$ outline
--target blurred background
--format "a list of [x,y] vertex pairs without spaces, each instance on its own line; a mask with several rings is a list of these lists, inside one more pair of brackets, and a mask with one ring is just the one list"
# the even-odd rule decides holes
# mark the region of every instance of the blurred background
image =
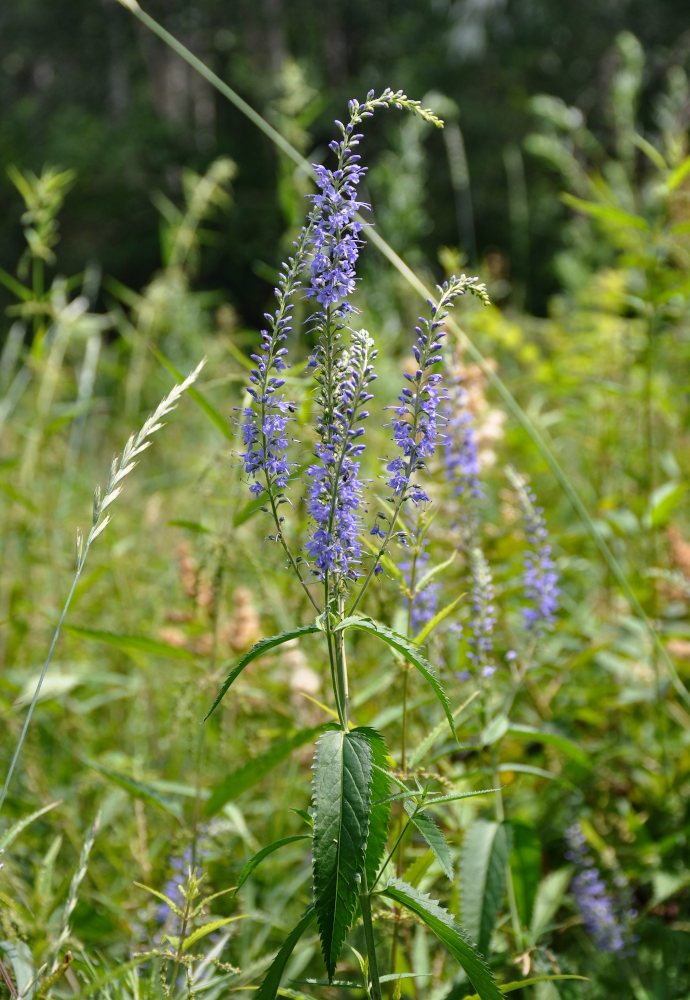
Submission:
[[[677,72],[689,63],[690,24],[684,0],[584,0],[576,4],[546,0],[429,0],[405,4],[374,0],[239,0],[230,6],[213,0],[154,0],[145,8],[311,158],[320,158],[348,99],[389,85],[434,106],[448,124],[444,133],[386,119],[370,131],[368,193],[383,236],[414,265],[424,260],[437,269],[440,246],[455,247],[473,269],[481,265],[494,283],[493,294],[544,315],[549,297],[570,278],[561,255],[571,240],[570,213],[559,198],[567,165],[556,138],[581,161],[613,152],[623,130],[634,123],[644,136],[671,126],[687,128],[690,108]],[[124,283],[139,288],[158,266],[160,217],[151,193],[180,198],[183,167],[203,172],[213,159],[227,155],[236,165],[233,206],[216,228],[217,238],[204,254],[204,281],[223,292],[243,318],[253,318],[265,297],[265,269],[278,263],[282,235],[302,217],[303,205],[289,176],[293,172],[253,126],[114,0],[73,0],[59,11],[49,0],[8,0],[0,13],[3,43],[0,139],[2,163],[39,172],[45,163],[75,170],[78,194],[68,199],[62,212],[62,267],[70,274],[91,260]],[[17,193],[4,170],[0,174],[0,265],[9,270],[21,251]]]

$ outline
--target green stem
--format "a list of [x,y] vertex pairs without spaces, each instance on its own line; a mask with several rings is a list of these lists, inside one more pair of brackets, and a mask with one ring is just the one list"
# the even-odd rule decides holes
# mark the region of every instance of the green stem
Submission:
[[[506,888],[510,917],[516,948],[521,949],[523,942],[522,928],[518,911],[511,869],[509,859],[506,863]],[[492,778],[494,787],[498,789],[495,793],[495,812],[497,821],[501,824],[505,822],[505,812],[502,794],[500,790],[500,779],[497,764],[497,753],[495,744],[491,748],[492,766]]]
[[363,870],[360,894],[360,901],[368,962],[369,989],[371,1000],[381,1000],[382,996],[377,961],[371,912],[370,894],[367,886],[366,871]]

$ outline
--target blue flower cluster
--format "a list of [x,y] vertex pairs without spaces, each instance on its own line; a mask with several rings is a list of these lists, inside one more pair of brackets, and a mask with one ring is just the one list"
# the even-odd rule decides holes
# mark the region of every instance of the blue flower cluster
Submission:
[[[576,865],[577,871],[571,883],[571,890],[583,919],[583,925],[601,951],[616,953],[624,952],[632,942],[631,922],[637,914],[631,908],[628,899],[616,899],[609,891],[591,856],[580,824],[574,823],[566,832],[565,837],[567,846],[566,857]],[[620,874],[617,879],[619,894],[629,895],[626,878]]]
[[345,135],[340,142],[331,142],[329,148],[338,156],[338,167],[334,172],[319,164],[313,164],[320,193],[311,196],[313,206],[309,218],[312,226],[308,249],[311,256],[311,274],[310,287],[304,292],[308,298],[313,298],[324,309],[335,306],[336,315],[342,318],[355,308],[345,300],[355,291],[356,277],[356,265],[362,243],[358,236],[364,225],[354,218],[359,209],[369,209],[368,205],[357,200],[357,186],[367,169],[360,164],[360,156],[353,151],[363,136],[355,132],[352,122],[345,126],[337,122]]
[[265,491],[271,496],[280,498],[286,488],[290,471],[287,455],[288,440],[287,426],[295,407],[279,390],[286,384],[282,374],[286,369],[287,349],[284,345],[291,328],[293,305],[291,300],[300,284],[298,275],[303,265],[304,248],[310,237],[310,227],[306,227],[298,241],[296,255],[289,258],[282,267],[275,295],[279,303],[274,314],[265,314],[269,329],[262,330],[260,353],[250,355],[256,366],[250,373],[250,385],[246,390],[254,401],[254,406],[244,408],[243,442],[246,450],[241,455],[246,473],[254,479],[249,490],[258,497]]
[[387,484],[401,501],[410,500],[416,504],[428,501],[429,497],[423,489],[412,481],[412,477],[426,466],[427,459],[433,454],[438,442],[440,417],[439,408],[441,401],[447,397],[441,387],[442,375],[431,369],[442,360],[440,352],[444,334],[443,324],[456,297],[465,292],[466,280],[464,274],[460,279],[452,278],[439,288],[440,296],[438,306],[429,300],[431,319],[419,318],[419,326],[415,327],[417,338],[413,350],[417,366],[415,373],[404,373],[411,386],[404,387],[398,398],[400,406],[394,407],[393,435],[395,443],[402,454],[389,462],[386,467],[389,474]]
[[[305,562],[325,584],[327,604],[345,581],[359,576],[362,554],[360,540],[364,484],[360,476],[363,427],[376,352],[367,331],[351,332],[349,346],[345,346],[346,326],[357,309],[348,301],[356,286],[356,267],[363,240],[359,211],[369,207],[358,198],[358,187],[365,173],[357,149],[362,137],[357,127],[378,108],[403,107],[431,122],[441,124],[434,115],[401,93],[386,89],[378,98],[371,91],[364,102],[350,101],[348,123],[336,122],[342,137],[329,145],[337,160],[334,170],[317,163],[314,167],[318,190],[311,198],[311,207],[293,255],[283,267],[275,292],[279,303],[262,333],[248,392],[254,402],[244,409],[242,461],[252,482],[249,490],[269,507],[278,530],[276,535],[310,600],[316,605],[300,569]],[[382,538],[382,551],[391,539],[399,512],[406,500],[418,504],[429,499],[426,492],[412,480],[433,453],[439,437],[439,408],[444,395],[438,370],[444,321],[457,296],[469,290],[486,300],[486,290],[477,280],[463,276],[444,283],[437,306],[430,301],[431,319],[420,319],[414,352],[418,367],[394,408],[393,438],[401,454],[387,463],[386,480],[396,499],[392,516],[383,518],[388,530],[374,529]],[[281,504],[285,504],[292,466],[288,460],[289,426],[296,405],[285,396],[286,340],[291,328],[294,296],[304,275],[309,275],[302,294],[314,305],[308,323],[317,344],[309,366],[315,369],[319,415],[314,460],[307,468],[307,506],[310,522],[304,557],[293,557],[282,531]],[[380,566],[376,556],[357,601]]]
[[554,623],[559,598],[558,575],[552,556],[542,508],[536,506],[536,497],[528,487],[525,479],[512,469],[508,469],[507,473],[516,492],[525,524],[525,531],[529,546],[524,557],[524,585],[526,598],[529,603],[523,610],[525,627],[530,632],[539,635]]
[[[322,579],[329,572],[342,578],[359,576],[361,514],[363,485],[359,477],[359,457],[364,449],[362,421],[369,415],[364,406],[372,397],[367,388],[375,378],[373,363],[377,353],[372,340],[364,329],[353,333],[351,350],[342,352],[333,367],[332,381],[325,369],[316,375],[321,382],[324,395],[322,413],[318,428],[320,439],[315,449],[319,463],[310,465],[306,473],[311,480],[307,506],[313,525],[307,545],[308,555]],[[328,359],[323,358],[323,365],[326,370]]]

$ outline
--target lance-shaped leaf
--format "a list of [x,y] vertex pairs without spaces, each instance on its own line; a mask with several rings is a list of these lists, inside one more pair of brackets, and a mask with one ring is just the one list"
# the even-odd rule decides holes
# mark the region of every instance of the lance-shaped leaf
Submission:
[[381,893],[416,914],[434,933],[463,968],[481,1000],[504,1000],[486,961],[454,919],[439,903],[403,881],[394,878]]
[[339,623],[336,630],[351,628],[357,628],[379,637],[418,669],[430,685],[443,708],[454,738],[456,738],[455,725],[449,701],[431,663],[425,658],[416,644],[406,637],[395,632],[384,625],[371,619],[355,615],[346,618]]
[[388,752],[382,736],[372,727],[359,727],[353,732],[362,733],[369,742],[372,756],[372,773],[370,797],[371,802],[369,826],[366,848],[365,868],[368,888],[373,887],[384,853],[388,834],[390,811],[388,765]]
[[460,880],[462,924],[483,953],[488,947],[505,889],[506,869],[509,853],[509,842],[506,827],[499,823],[477,819],[470,827],[465,836],[461,858]]
[[313,855],[314,896],[322,949],[329,978],[332,979],[339,954],[352,921],[360,889],[369,824],[372,771],[372,750],[368,737],[362,732],[327,731],[318,742],[314,762],[313,789],[314,822]]
[[408,801],[404,801],[403,806],[412,823],[431,849],[447,878],[452,881],[454,877],[451,855],[447,842],[441,830],[431,816],[419,811],[415,803]]
[[309,839],[309,834],[300,834],[286,837],[274,842],[263,848],[252,857],[245,865],[240,874],[234,892],[238,892],[254,870],[265,858],[281,848],[297,841]]
[[251,647],[231,669],[218,694],[204,720],[205,722],[214,711],[230,687],[248,664],[272,648],[296,638],[320,631],[317,625],[312,624],[282,633],[279,635],[261,640]]
[[531,824],[511,819],[512,843],[510,855],[510,862],[515,900],[522,925],[528,927],[531,922],[535,899],[541,876],[541,844],[535,827]]
[[286,965],[296,945],[300,938],[314,920],[316,914],[313,905],[310,905],[298,923],[287,938],[271,964],[265,977],[256,994],[256,1000],[275,1000],[280,985],[280,981]]

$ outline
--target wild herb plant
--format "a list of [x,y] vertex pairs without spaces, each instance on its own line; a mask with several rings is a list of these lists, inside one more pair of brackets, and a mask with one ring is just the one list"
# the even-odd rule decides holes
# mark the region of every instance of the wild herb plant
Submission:
[[[329,983],[333,983],[344,942],[357,914],[361,919],[365,945],[361,986],[372,1000],[380,1000],[383,981],[396,981],[397,928],[393,936],[392,971],[384,977],[372,912],[385,899],[414,913],[457,959],[481,998],[501,996],[483,956],[455,918],[436,901],[402,878],[402,840],[411,824],[423,836],[446,874],[453,878],[449,849],[428,810],[476,793],[431,794],[419,781],[405,780],[408,755],[414,757],[417,748],[406,746],[407,667],[402,706],[403,728],[399,773],[391,772],[389,751],[377,729],[352,724],[348,661],[350,636],[361,630],[381,640],[405,663],[416,668],[433,690],[455,740],[455,713],[437,671],[409,635],[410,627],[421,623],[419,597],[427,590],[426,622],[435,625],[453,608],[434,614],[424,570],[424,512],[430,500],[426,478],[434,455],[446,435],[448,393],[443,383],[444,323],[457,298],[469,291],[487,302],[487,291],[477,278],[449,277],[414,330],[414,364],[390,412],[390,441],[387,453],[377,457],[384,470],[371,482],[361,471],[377,353],[373,337],[355,326],[356,265],[366,230],[358,190],[366,170],[358,152],[361,123],[382,108],[399,107],[437,125],[436,116],[399,92],[385,91],[377,98],[372,90],[364,102],[350,101],[347,123],[336,122],[341,137],[329,145],[336,166],[315,165],[319,192],[311,197],[311,211],[275,288],[276,309],[267,319],[247,391],[251,402],[242,409],[243,466],[258,506],[273,522],[272,536],[316,615],[315,621],[258,642],[232,668],[211,708],[211,715],[249,662],[277,646],[309,634],[322,634],[324,659],[329,664],[335,723],[324,726],[314,756],[310,823],[312,827],[313,901],[279,951],[258,992],[262,1000],[276,996],[285,966],[300,937],[316,920]],[[294,432],[297,403],[288,397],[288,344],[296,295],[302,293],[312,308],[305,325],[315,344],[308,367],[313,371],[315,418],[313,459],[304,466],[304,504],[309,522],[301,545],[290,525],[290,512],[298,504]],[[472,578],[472,608],[467,669],[483,686],[493,674],[492,633],[495,620],[491,574],[478,540],[476,516],[466,522],[462,538]],[[527,533],[536,550],[527,561],[527,591],[533,605],[527,612],[527,629],[535,630],[551,621],[555,604],[555,574],[540,515],[523,481],[516,477],[528,520]],[[371,587],[400,546],[412,546],[413,558],[403,562],[408,595],[408,635],[363,614]],[[478,492],[476,458],[467,422],[454,413],[456,446],[446,447],[446,464],[459,477],[456,493]],[[500,834],[504,847],[493,856],[499,872],[493,888],[504,881],[508,843],[501,816],[488,841]],[[391,821],[391,803],[404,807],[394,825]],[[282,845],[278,843],[261,849],[256,862]],[[476,826],[480,853],[484,851],[485,830]],[[486,929],[477,936],[483,951],[489,946]],[[470,912],[472,900],[464,898],[463,911]]]

